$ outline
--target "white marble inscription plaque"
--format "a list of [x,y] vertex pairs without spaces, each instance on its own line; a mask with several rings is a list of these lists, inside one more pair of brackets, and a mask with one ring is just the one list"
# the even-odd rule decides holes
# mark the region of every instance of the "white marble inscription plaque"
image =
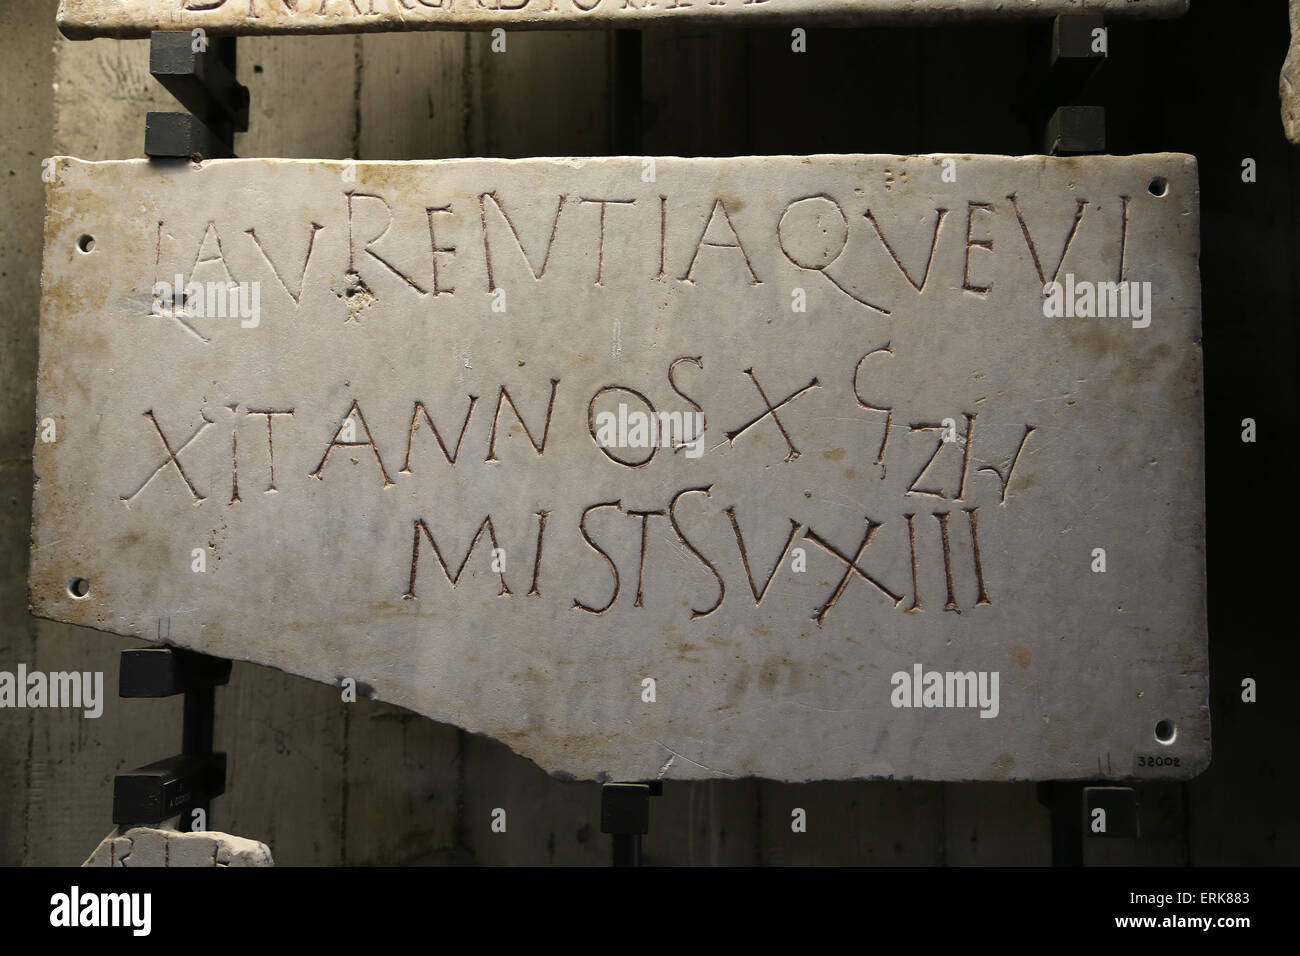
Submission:
[[1165,17],[1185,13],[1188,0],[659,0],[364,0],[59,0],[58,21],[61,32],[74,39],[102,36],[144,37],[152,30],[189,30],[200,27],[214,34],[341,33],[452,29],[622,28],[713,23],[752,27],[779,24],[812,26],[973,20],[1004,18],[1045,18],[1068,13],[1102,13],[1108,16]]
[[1128,157],[862,156],[485,160],[391,163],[261,160],[163,163],[55,161],[47,201],[30,601],[41,616],[274,666],[498,738],[552,772],[590,779],[742,777],[1000,779],[1192,776],[1208,763],[1197,166],[1188,155]]

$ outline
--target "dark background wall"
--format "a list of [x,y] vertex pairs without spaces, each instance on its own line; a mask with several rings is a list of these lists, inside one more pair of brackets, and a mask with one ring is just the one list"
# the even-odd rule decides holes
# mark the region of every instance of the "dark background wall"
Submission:
[[[1284,142],[1278,113],[1277,76],[1289,40],[1285,2],[1193,0],[1192,13],[1175,21],[1110,24],[1110,58],[1079,99],[1107,107],[1109,152],[1184,151],[1199,158],[1201,179],[1213,764],[1191,783],[1140,785],[1142,839],[1088,841],[1086,863],[1300,864],[1297,667],[1295,482],[1297,321],[1300,317],[1300,150]],[[599,833],[599,786],[555,781],[501,745],[372,701],[342,705],[337,690],[252,665],[236,664],[231,684],[217,693],[217,746],[230,754],[229,791],[213,805],[210,826],[268,842],[281,864],[604,863],[609,841]],[[927,29],[810,30],[806,54],[791,53],[788,31],[652,30],[643,37],[643,152],[650,155],[876,152],[1032,153],[1042,151],[1042,87],[1049,24],[1008,23]],[[515,34],[503,54],[493,54],[483,33],[240,39],[238,72],[253,94],[251,128],[236,141],[240,155],[381,159],[610,153],[614,40],[604,33]],[[9,0],[0,14],[0,70],[7,96],[0,160],[6,211],[0,219],[0,669],[101,670],[115,689],[118,652],[138,642],[30,618],[25,602],[43,190],[39,160],[56,152],[97,160],[141,155],[145,110],[176,108],[147,73],[147,41],[64,42],[53,27],[55,0]],[[653,806],[644,859],[650,863],[1046,864],[1051,860],[1051,820],[1031,784],[828,783],[792,785],[749,780],[668,785]],[[112,774],[172,754],[179,744],[179,702],[112,700],[96,722],[54,711],[0,710],[0,863],[78,864],[109,829]],[[791,808],[808,811],[808,833],[789,832]],[[493,807],[509,811],[508,833],[489,831]],[[1244,677],[1258,680],[1258,703],[1239,699]],[[1258,422],[1257,444],[1239,440],[1246,416]],[[1256,160],[1257,182],[1241,181],[1243,159]]]

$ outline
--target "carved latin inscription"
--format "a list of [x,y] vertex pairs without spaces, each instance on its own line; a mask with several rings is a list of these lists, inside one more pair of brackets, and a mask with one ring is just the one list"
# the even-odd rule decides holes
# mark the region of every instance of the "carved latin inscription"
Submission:
[[[630,779],[759,775],[790,779],[884,776],[968,779],[1105,775],[1106,753],[1145,747],[1157,720],[1175,720],[1185,769],[1205,757],[1196,177],[1189,158],[851,157],[657,161],[657,183],[641,183],[639,159],[392,164],[238,160],[174,167],[58,160],[49,199],[38,416],[58,422],[57,443],[37,444],[32,603],[45,616],[266,663],[329,682],[350,675],[386,699],[503,739],[552,771]],[[891,676],[917,666],[999,674],[1000,703],[981,720],[891,704]],[[1081,295],[1088,283],[1149,284],[1141,315],[1092,315]],[[1049,315],[1059,289],[1070,290],[1071,318]],[[1089,567],[1096,547],[1108,550],[1107,573]],[[655,701],[641,700],[642,679],[656,680]]]

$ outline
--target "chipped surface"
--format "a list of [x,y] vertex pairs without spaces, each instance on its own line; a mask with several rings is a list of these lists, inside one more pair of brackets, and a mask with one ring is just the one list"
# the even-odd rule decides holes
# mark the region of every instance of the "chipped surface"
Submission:
[[857,23],[903,23],[928,20],[975,20],[1001,18],[1048,18],[1062,13],[1095,12],[1113,16],[1159,17],[1180,15],[1187,9],[1187,0],[730,0],[647,2],[628,0],[372,0],[366,6],[347,0],[296,4],[268,0],[60,0],[58,24],[64,34],[75,39],[99,36],[140,37],[154,29],[183,30],[202,28],[214,33],[368,32],[488,28],[501,26],[513,29],[638,27],[716,23],[750,27],[775,24],[812,25],[847,25]]
[[[31,602],[39,615],[270,665],[339,686],[348,677],[374,696],[499,739],[552,772],[589,779],[772,778],[1021,779],[1192,775],[1208,762],[1197,180],[1191,157],[1160,154],[1119,158],[829,156],[656,161],[653,182],[640,159],[362,163],[272,160],[163,164],[58,160],[47,212],[37,416],[57,421],[59,441],[36,446]],[[1149,324],[1138,318],[1045,318],[1042,279],[1111,281],[1150,282]],[[598,415],[645,411],[647,401],[660,412],[705,415],[702,451],[600,446]],[[997,717],[971,707],[898,707],[892,677],[926,671],[999,674]],[[208,317],[150,294],[179,272],[184,284],[238,282],[259,290],[256,317]]]
[[1279,79],[1279,90],[1281,102],[1281,114],[1285,134],[1290,142],[1300,146],[1300,0],[1290,0],[1289,15],[1290,19],[1291,43]]
[[94,867],[265,867],[274,865],[270,849],[260,842],[216,831],[184,832],[141,827],[128,829],[124,834],[116,831],[105,838],[82,866]]

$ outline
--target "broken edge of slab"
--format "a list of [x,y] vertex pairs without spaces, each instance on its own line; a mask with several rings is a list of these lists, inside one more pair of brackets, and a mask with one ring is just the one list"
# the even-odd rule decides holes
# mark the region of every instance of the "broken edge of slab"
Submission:
[[1289,15],[1291,38],[1289,49],[1281,69],[1279,80],[1279,90],[1281,117],[1284,133],[1289,142],[1300,147],[1300,0],[1290,0]]
[[[426,31],[480,31],[500,27],[522,30],[641,29],[682,25],[716,25],[742,28],[813,24],[820,27],[907,26],[1002,20],[1019,21],[1045,19],[1061,14],[1099,14],[1126,19],[1163,19],[1181,16],[1188,11],[1190,0],[1149,0],[1138,5],[1130,0],[1016,0],[970,4],[961,0],[924,0],[921,10],[907,0],[797,0],[763,0],[742,6],[702,5],[696,8],[684,3],[669,8],[614,7],[613,0],[600,0],[586,11],[576,5],[568,12],[540,8],[541,0],[527,0],[516,10],[479,8],[469,4],[444,17],[440,8],[430,7],[431,18],[405,18],[414,11],[399,8],[374,16],[335,12],[308,23],[294,22],[297,14],[272,7],[253,19],[233,13],[237,0],[225,0],[220,8],[180,11],[179,0],[136,0],[137,10],[122,9],[118,0],[59,0],[56,20],[59,31],[70,40],[147,38],[152,30],[189,30],[200,27],[212,35],[348,34]],[[757,9],[759,3],[782,3],[782,10]]]
[[106,836],[81,866],[86,867],[272,867],[274,863],[269,847],[258,841],[215,831],[184,832],[146,827],[134,827],[123,832],[120,828]]

